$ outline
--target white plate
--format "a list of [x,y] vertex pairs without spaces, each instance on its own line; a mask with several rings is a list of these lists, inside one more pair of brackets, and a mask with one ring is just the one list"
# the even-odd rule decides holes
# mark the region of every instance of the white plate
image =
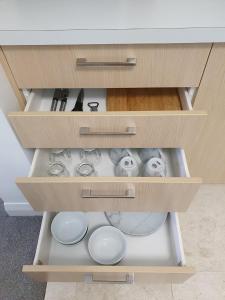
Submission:
[[88,222],[85,214],[81,212],[59,212],[54,218],[51,225],[51,231],[53,236],[55,240],[63,244],[64,244],[68,245],[77,243],[83,238],[87,231],[88,226]]
[[94,231],[90,237],[88,244],[88,248],[90,255],[93,259],[95,261],[100,264],[107,265],[112,265],[117,263],[124,257],[126,250],[126,241],[124,236],[122,232],[118,229],[112,226],[102,226]]
[[119,229],[123,232],[130,235],[137,235],[144,236],[149,235],[155,232],[165,221],[167,217],[167,213],[153,213],[145,212],[147,213],[127,212],[105,212],[105,214],[111,225],[112,225]]

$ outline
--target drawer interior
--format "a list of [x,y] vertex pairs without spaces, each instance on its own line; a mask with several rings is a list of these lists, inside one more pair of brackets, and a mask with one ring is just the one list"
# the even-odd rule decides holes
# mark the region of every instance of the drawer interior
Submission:
[[[84,89],[83,112],[90,112],[91,110],[87,103],[92,102],[99,102],[98,112],[113,111],[169,111],[192,110],[192,104],[196,89],[194,88],[136,88],[132,89]],[[30,93],[26,93],[28,101],[26,106],[25,111],[41,111],[46,112],[50,111],[52,99],[53,99],[54,89],[39,89],[30,91]],[[74,108],[80,89],[70,89],[65,111],[70,112]],[[57,109],[58,111],[60,104],[58,104]]]
[[[125,235],[127,243],[127,251],[125,257],[117,266],[181,266],[185,265],[185,260],[179,224],[177,213],[169,213],[166,222],[154,233],[148,236],[140,237]],[[85,266],[98,265],[89,255],[87,246],[89,238],[93,230],[103,225],[110,225],[103,212],[88,212],[87,215],[89,223],[88,233],[80,243],[73,245],[63,245],[55,241],[52,237],[50,230],[51,222],[55,214],[45,212],[43,218],[38,243],[36,253],[34,260],[34,265],[42,264],[45,265],[81,265]]]
[[[166,170],[166,177],[190,177],[184,150],[182,149],[171,149],[161,149],[165,160]],[[48,177],[49,159],[50,149],[36,149],[30,172],[28,177]],[[99,149],[101,153],[101,158],[99,163],[94,166],[96,171],[96,176],[115,176],[115,171],[114,173],[115,166],[111,160],[109,154],[110,149]],[[77,176],[75,172],[76,166],[81,163],[80,153],[81,149],[70,149],[71,153],[71,159],[62,161],[69,172],[70,176]],[[136,160],[138,164],[139,170],[139,177],[143,177],[143,165],[140,158],[138,154],[138,149],[130,149],[131,153]]]

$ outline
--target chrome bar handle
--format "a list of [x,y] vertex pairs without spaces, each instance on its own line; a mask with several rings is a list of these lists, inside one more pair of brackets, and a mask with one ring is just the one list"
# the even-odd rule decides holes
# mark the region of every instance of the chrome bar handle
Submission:
[[80,127],[80,135],[128,135],[128,136],[132,135],[136,135],[136,127],[128,127],[123,131],[92,131],[90,127]]
[[133,187],[134,188],[129,188],[124,192],[126,193],[120,194],[109,194],[111,193],[104,194],[94,191],[91,189],[82,189],[81,192],[81,197],[84,198],[135,198],[135,188]]
[[85,283],[101,283],[110,284],[108,283],[113,284],[133,284],[134,282],[134,275],[133,273],[129,274],[126,274],[125,279],[126,280],[112,280],[114,281],[108,280],[98,280],[94,279],[94,275],[90,273],[86,274],[85,275]]
[[129,67],[136,66],[137,61],[136,58],[132,58],[128,57],[125,61],[118,62],[120,61],[113,62],[109,61],[88,61],[87,58],[77,58],[76,62],[76,66],[79,67]]

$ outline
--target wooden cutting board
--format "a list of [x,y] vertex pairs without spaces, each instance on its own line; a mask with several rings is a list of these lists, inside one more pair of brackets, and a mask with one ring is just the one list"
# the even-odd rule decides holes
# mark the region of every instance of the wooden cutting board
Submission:
[[107,111],[150,111],[155,110],[153,111],[170,110],[182,110],[180,99],[176,88],[127,88],[129,89],[122,88],[117,89],[107,89]]

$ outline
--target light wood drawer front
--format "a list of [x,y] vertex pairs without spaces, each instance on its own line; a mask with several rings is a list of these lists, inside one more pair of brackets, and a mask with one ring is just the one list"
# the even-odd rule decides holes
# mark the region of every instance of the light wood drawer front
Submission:
[[168,267],[169,266],[161,267],[147,267],[143,266],[139,267],[135,266],[131,267],[114,267],[94,266],[96,267],[88,266],[64,266],[34,265],[36,266],[25,265],[23,268],[23,272],[29,276],[33,280],[44,282],[83,282],[95,284],[95,283],[122,284],[132,284],[133,279],[135,283],[144,283],[148,284],[155,283],[181,283],[193,276],[195,272],[193,268],[184,266],[182,267],[178,266]]
[[[185,148],[190,142],[195,143],[200,135],[206,119],[206,115],[204,112],[187,111],[183,112],[156,112],[104,113],[69,113],[23,112],[10,113],[9,118],[14,129],[22,144],[26,148],[76,148],[74,147],[89,148],[136,147],[172,147],[170,148],[180,147]],[[90,134],[86,134],[81,129],[90,130]]]
[[[197,141],[206,119],[205,113],[190,111],[192,112],[172,112],[120,113],[40,113],[18,112],[9,114],[9,118],[22,144],[26,148],[72,148],[76,147],[87,148],[91,148],[95,147],[100,148],[151,147],[180,147],[185,148],[188,143]],[[86,134],[82,133],[82,128],[87,128],[92,134]]]
[[[207,118],[207,113],[203,111],[196,111],[192,110],[191,101],[191,97],[186,89],[179,89],[178,98],[181,103],[182,110],[140,111],[107,111],[91,112],[87,111],[79,112],[71,112],[71,107],[73,107],[77,96],[78,90],[70,90],[70,95],[67,106],[68,111],[60,112],[49,112],[53,95],[53,90],[34,90],[31,94],[25,112],[15,112],[9,114],[9,118],[22,144],[26,148],[75,148],[79,147],[86,148],[139,147],[168,147],[175,148],[179,147],[186,148],[190,142],[194,143],[198,140]],[[98,99],[99,103],[107,103],[106,90],[85,90],[85,97],[84,101],[90,100],[95,101]],[[172,99],[169,95],[168,102]]]
[[[211,48],[211,44],[176,44],[172,45],[115,45],[59,46],[4,46],[3,50],[17,83],[20,88],[26,88],[87,87],[116,87],[194,87],[198,86]],[[132,66],[91,67],[78,67],[75,62],[80,58],[85,58],[89,61],[94,62],[125,62],[127,58],[136,58],[136,65]]]
[[[30,174],[30,177],[18,178],[16,182],[19,187],[33,208],[38,211],[64,211],[69,210],[96,211],[105,211],[109,210],[120,211],[185,211],[191,202],[201,183],[201,179],[190,177],[184,152],[183,150],[175,149],[163,149],[167,168],[167,177],[114,177],[114,166],[108,157],[109,162],[107,164],[107,153],[102,150],[102,160],[101,164],[98,168],[98,176],[90,177],[47,177],[49,151],[45,150],[37,150],[35,154]],[[79,162],[79,158],[72,161],[69,171],[73,174],[75,168]],[[73,151],[73,157],[79,157],[78,152]],[[139,168],[141,169],[141,163]]]
[[[41,281],[55,281],[59,282],[76,281],[84,281],[87,283],[112,283],[127,284],[143,282],[147,283],[158,282],[162,283],[167,282],[182,282],[195,273],[193,268],[185,266],[185,260],[178,218],[176,213],[170,213],[165,223],[161,228],[152,235],[144,237],[125,237],[127,241],[127,250],[126,255],[122,261],[117,265],[113,266],[102,266],[95,263],[90,257],[87,249],[88,235],[79,244],[68,247],[66,247],[56,242],[52,237],[50,231],[50,225],[54,214],[44,213],[35,257],[33,265],[27,265],[23,267],[23,271],[33,279]],[[103,213],[88,213],[89,227],[90,233],[94,228],[109,224]],[[137,239],[136,243],[130,239]]]

